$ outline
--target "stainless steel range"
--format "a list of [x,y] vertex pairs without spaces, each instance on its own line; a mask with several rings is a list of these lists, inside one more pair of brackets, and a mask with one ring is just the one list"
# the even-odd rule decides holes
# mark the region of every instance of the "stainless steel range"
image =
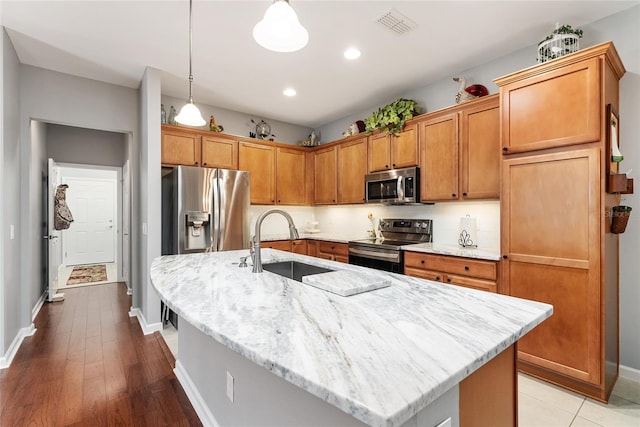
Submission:
[[379,223],[379,230],[380,238],[348,241],[349,253],[349,263],[381,270],[399,273],[403,273],[403,253],[401,247],[407,245],[419,243],[432,243],[432,220],[428,219],[381,219]]

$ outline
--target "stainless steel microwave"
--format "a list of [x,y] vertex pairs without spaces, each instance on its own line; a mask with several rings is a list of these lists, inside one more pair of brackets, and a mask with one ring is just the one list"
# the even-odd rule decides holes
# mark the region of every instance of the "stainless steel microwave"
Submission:
[[412,167],[410,168],[396,169],[385,171],[372,173],[365,175],[365,199],[367,203],[405,204],[408,203],[419,203],[419,167]]

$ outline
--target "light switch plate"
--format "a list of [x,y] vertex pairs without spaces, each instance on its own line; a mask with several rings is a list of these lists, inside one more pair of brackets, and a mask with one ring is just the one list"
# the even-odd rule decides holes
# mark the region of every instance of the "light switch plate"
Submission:
[[232,375],[227,371],[226,392],[227,396],[232,403],[234,400],[234,379]]

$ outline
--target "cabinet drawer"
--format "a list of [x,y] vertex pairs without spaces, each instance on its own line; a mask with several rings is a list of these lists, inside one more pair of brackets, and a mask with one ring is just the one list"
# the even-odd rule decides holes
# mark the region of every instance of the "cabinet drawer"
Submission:
[[269,248],[278,250],[287,251],[291,252],[291,248],[292,248],[290,240],[281,240],[279,241],[269,241],[261,242],[261,248]]
[[429,270],[425,270],[417,268],[405,267],[404,274],[409,276],[421,278],[433,281],[442,282],[444,274],[443,273]]
[[291,249],[293,253],[307,255],[307,241],[305,240],[294,240],[292,241],[291,242]]
[[493,280],[497,280],[497,263],[492,261],[486,261],[459,257],[451,256],[445,256],[412,252],[405,252],[405,266],[440,271],[448,273],[484,279]]
[[497,293],[497,283],[493,281],[484,280],[461,276],[452,275],[444,274],[444,283],[454,285],[462,286],[470,288],[482,290]]
[[348,245],[341,243],[330,242],[324,241],[320,241],[318,244],[318,252],[321,253],[337,255],[341,255],[348,258]]

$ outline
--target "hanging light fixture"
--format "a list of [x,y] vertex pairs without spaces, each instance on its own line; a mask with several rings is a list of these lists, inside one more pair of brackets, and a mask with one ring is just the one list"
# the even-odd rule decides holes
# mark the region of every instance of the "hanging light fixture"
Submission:
[[255,25],[253,31],[253,36],[257,43],[266,49],[278,52],[293,52],[302,49],[308,42],[309,36],[307,31],[299,22],[297,15],[290,5],[288,0],[274,0],[273,4],[269,7],[265,13],[264,18]]
[[193,104],[192,93],[192,84],[193,80],[192,69],[192,0],[190,0],[189,3],[189,97],[188,102],[184,105],[175,119],[178,123],[189,126],[202,126],[206,123],[197,107]]

